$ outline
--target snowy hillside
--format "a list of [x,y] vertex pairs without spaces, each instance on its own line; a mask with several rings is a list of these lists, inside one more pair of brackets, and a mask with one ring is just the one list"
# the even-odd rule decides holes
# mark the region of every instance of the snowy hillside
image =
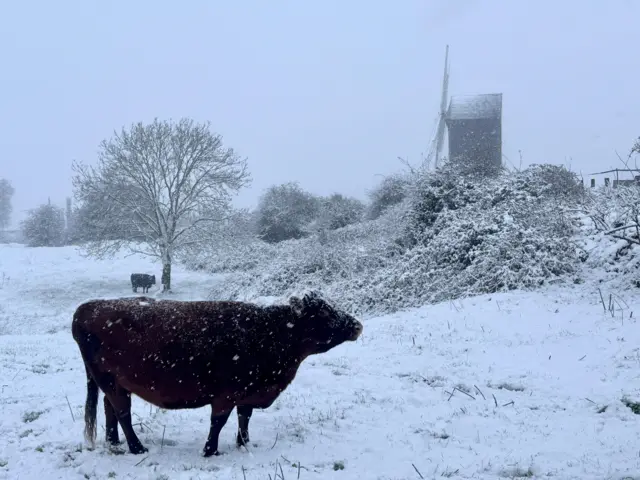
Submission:
[[[0,478],[28,480],[89,478],[184,479],[316,479],[547,478],[575,479],[640,478],[639,438],[640,420],[621,400],[640,396],[640,324],[640,303],[632,290],[626,293],[627,309],[605,312],[598,292],[591,283],[479,297],[415,309],[378,318],[366,318],[363,339],[306,360],[293,383],[269,410],[255,412],[251,422],[252,445],[248,451],[235,449],[235,414],[221,434],[222,457],[202,458],[201,453],[209,426],[209,409],[163,412],[134,397],[133,409],[140,438],[151,451],[141,456],[109,451],[104,445],[104,415],[99,408],[99,444],[94,452],[83,447],[83,407],[86,393],[84,369],[70,330],[72,312],[79,303],[93,297],[132,296],[128,279],[131,272],[159,273],[158,266],[136,256],[100,262],[81,258],[74,248],[30,249],[14,245],[0,245]],[[217,277],[174,268],[174,297],[186,299],[207,298]]]

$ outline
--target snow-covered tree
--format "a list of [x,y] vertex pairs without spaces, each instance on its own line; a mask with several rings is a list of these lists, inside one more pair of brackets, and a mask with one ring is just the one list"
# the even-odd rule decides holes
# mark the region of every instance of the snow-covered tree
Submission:
[[302,238],[308,234],[306,227],[317,218],[319,210],[319,199],[313,195],[305,191],[295,182],[290,182],[271,187],[261,196],[256,213],[258,234],[264,241],[271,243],[281,242],[285,240]]
[[255,236],[255,221],[253,213],[246,209],[233,209],[226,216],[224,220],[216,224],[209,234],[207,244],[205,248],[197,244],[185,250],[185,254],[182,259],[183,264],[194,270],[202,270],[206,269],[223,255],[229,255],[235,261],[241,262],[247,259],[246,250],[261,242]]
[[125,247],[133,253],[145,254],[159,258],[162,264],[162,276],[163,292],[171,289],[171,267],[175,257],[187,248],[207,241],[207,234],[213,224],[222,220],[230,209],[231,195],[250,182],[246,160],[241,158],[230,148],[223,147],[222,137],[211,132],[209,123],[196,123],[192,120],[183,118],[177,122],[155,120],[149,124],[137,123],[101,143],[96,168],[74,162],[74,194],[81,206],[87,208],[85,215],[77,217],[80,227],[93,240],[84,245],[88,254],[98,257],[114,253]]
[[30,247],[41,247],[45,246],[50,247],[60,246],[64,243],[65,221],[63,209],[50,203],[44,204],[35,209],[30,211],[27,217],[22,223],[22,232]]
[[[94,189],[86,193],[80,206],[75,209],[73,229],[71,235],[74,241],[80,243],[118,241],[125,242],[130,241],[144,243],[147,235],[141,235],[139,231],[131,227],[136,221],[136,211],[119,202],[109,202],[109,197],[105,192],[108,187],[104,185],[94,185]],[[109,218],[118,218],[119,222],[111,224],[104,221],[104,215],[105,209],[109,209]],[[138,193],[128,186],[121,186],[122,190],[127,190],[125,197]],[[144,213],[148,216],[153,216],[153,212],[146,209]],[[96,243],[91,248],[107,246]],[[142,204],[137,208],[146,208]]]
[[338,193],[336,193],[328,197],[320,199],[320,210],[318,220],[318,227],[321,229],[334,230],[359,222],[363,217],[365,209],[364,203],[357,199],[352,197],[347,197]]
[[0,177],[0,231],[7,229],[10,223],[12,210],[12,197],[15,191],[9,180]]

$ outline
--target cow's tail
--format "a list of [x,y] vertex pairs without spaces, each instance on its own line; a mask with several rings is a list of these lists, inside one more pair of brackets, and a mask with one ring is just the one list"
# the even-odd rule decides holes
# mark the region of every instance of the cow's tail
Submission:
[[96,433],[96,426],[97,408],[99,389],[97,384],[89,372],[87,370],[87,396],[85,406],[85,424],[84,435],[86,440],[91,446],[93,448],[95,447]]
[[85,425],[84,434],[86,441],[90,444],[92,448],[95,446],[96,432],[97,402],[98,404],[99,387],[90,371],[89,366],[93,357],[99,348],[99,340],[89,333],[84,327],[84,319],[90,318],[93,314],[94,302],[89,301],[80,305],[74,312],[71,331],[74,339],[79,347],[85,368],[87,383],[87,395],[85,405]]

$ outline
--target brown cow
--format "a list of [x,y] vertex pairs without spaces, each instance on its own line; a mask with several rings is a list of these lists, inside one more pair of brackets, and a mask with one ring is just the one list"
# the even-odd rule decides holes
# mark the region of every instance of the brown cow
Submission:
[[229,301],[141,301],[136,298],[88,301],[77,308],[72,323],[72,334],[79,347],[87,373],[87,398],[85,408],[85,437],[91,445],[95,445],[97,404],[99,389],[105,393],[106,441],[111,444],[119,444],[118,421],[123,431],[131,453],[139,454],[147,451],[133,430],[131,420],[131,393],[163,409],[198,408],[207,405],[212,407],[210,431],[204,449],[204,456],[218,455],[218,438],[233,409],[237,407],[238,422],[237,447],[244,445],[249,441],[248,424],[254,408],[268,408],[293,380],[302,361],[310,355],[326,352],[346,341],[355,341],[362,333],[363,325],[352,316],[330,305],[314,291],[302,298],[290,297],[289,304],[263,307],[249,303]]

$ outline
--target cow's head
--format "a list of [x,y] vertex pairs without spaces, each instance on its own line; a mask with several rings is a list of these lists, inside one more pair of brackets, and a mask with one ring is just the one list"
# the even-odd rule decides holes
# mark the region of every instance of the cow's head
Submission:
[[301,299],[293,295],[289,300],[294,316],[294,323],[290,325],[306,344],[311,344],[313,353],[323,353],[346,341],[355,341],[363,331],[363,325],[353,316],[331,305],[316,292],[310,292]]
[[151,275],[151,283],[152,285],[156,285],[156,278],[155,274],[153,275]]

